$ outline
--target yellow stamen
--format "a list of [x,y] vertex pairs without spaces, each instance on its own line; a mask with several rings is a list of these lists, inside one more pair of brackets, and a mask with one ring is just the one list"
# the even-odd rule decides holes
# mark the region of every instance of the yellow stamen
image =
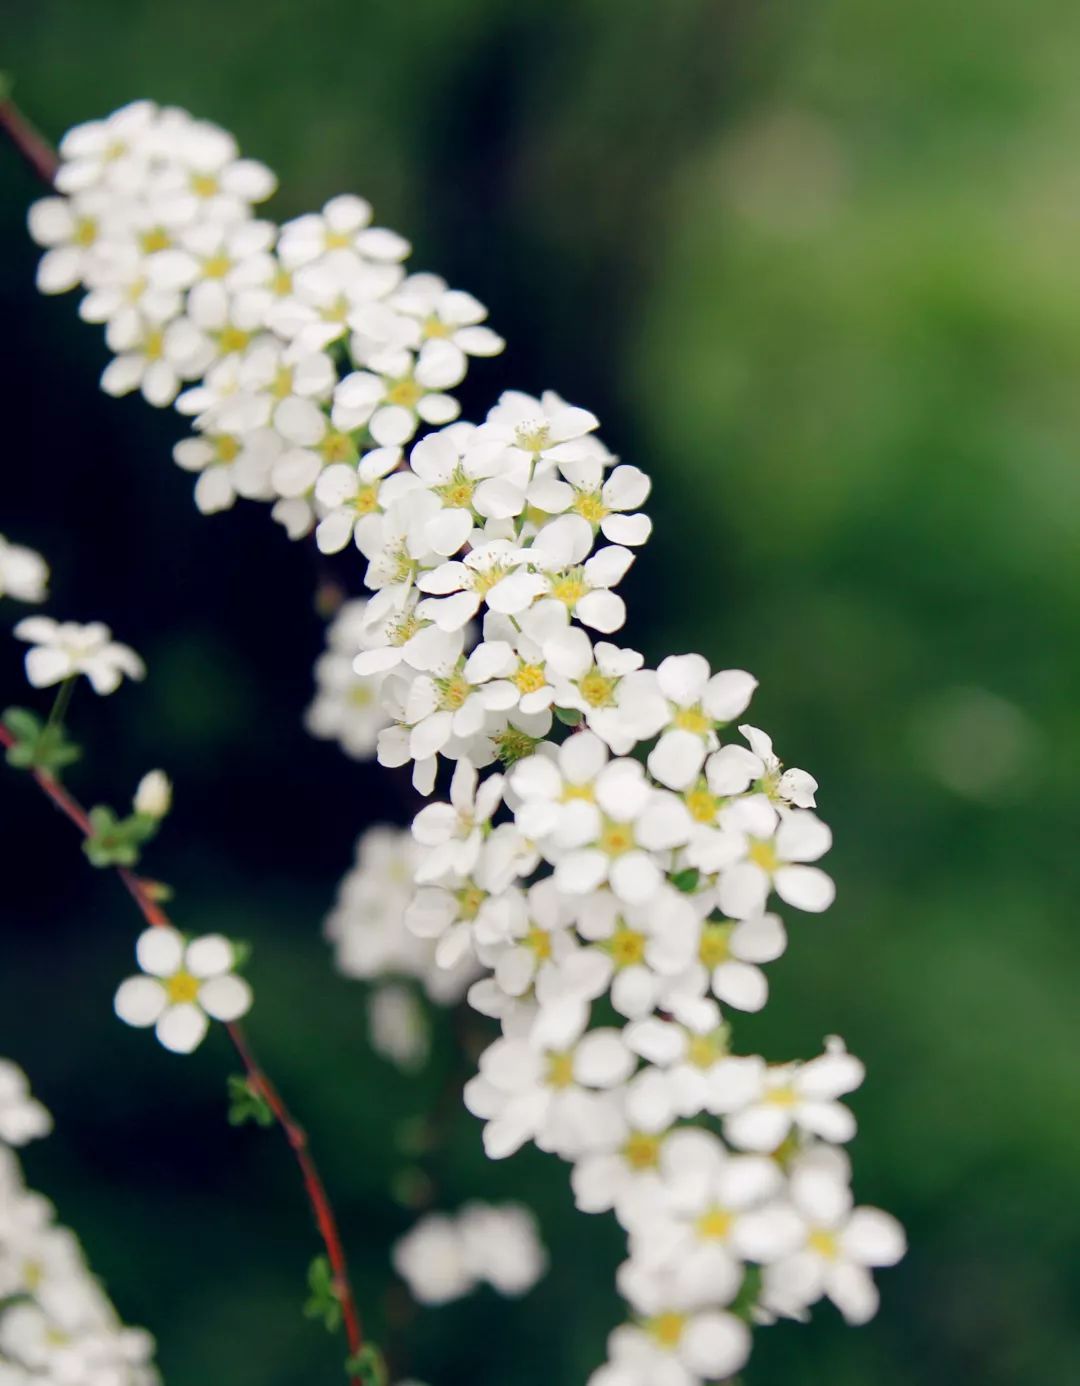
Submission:
[[749,860],[770,874],[776,871],[780,864],[775,848],[772,842],[768,840],[756,840],[751,843],[748,854]]
[[573,1053],[568,1051],[548,1054],[548,1059],[546,1081],[548,1086],[560,1089],[565,1088],[573,1084],[574,1080],[573,1061]]
[[677,1346],[682,1336],[687,1320],[687,1315],[674,1312],[667,1312],[650,1318],[645,1325],[648,1332],[663,1348],[671,1350]]
[[411,379],[405,378],[392,384],[387,391],[385,398],[387,403],[411,409],[415,407],[424,394],[424,388]]
[[603,502],[600,491],[594,492],[578,492],[571,508],[575,512],[591,524],[596,526],[611,513],[609,509]]
[[658,1167],[662,1141],[660,1136],[636,1131],[630,1134],[622,1149],[623,1157],[631,1168],[639,1171]]
[[699,950],[699,958],[704,965],[711,969],[726,961],[730,957],[729,941],[734,925],[721,923],[710,923],[703,926]]
[[714,723],[702,710],[699,705],[687,708],[680,708],[676,713],[673,720],[675,727],[700,735],[704,735],[713,729]]
[[695,1224],[695,1228],[699,1236],[707,1240],[725,1240],[729,1235],[734,1222],[734,1216],[724,1208],[714,1207],[697,1219]]
[[578,686],[583,698],[591,707],[598,708],[611,705],[614,700],[615,680],[604,676],[598,670],[594,669],[580,680]]
[[175,1005],[192,1003],[196,998],[201,985],[200,980],[186,971],[181,971],[162,981],[170,1003]]
[[607,942],[606,946],[612,957],[615,967],[620,968],[641,964],[645,956],[646,942],[645,935],[628,927],[620,920],[612,936]]
[[520,691],[526,694],[536,692],[545,686],[546,682],[545,672],[542,666],[536,665],[522,664],[513,677],[513,681]]

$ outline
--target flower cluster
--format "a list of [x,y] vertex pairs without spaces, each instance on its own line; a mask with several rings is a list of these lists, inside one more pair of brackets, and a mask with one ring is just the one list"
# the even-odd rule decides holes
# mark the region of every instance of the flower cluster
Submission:
[[102,375],[102,388],[117,396],[138,390],[157,407],[172,404],[193,420],[194,432],[174,449],[176,463],[197,475],[195,501],[206,514],[228,508],[240,497],[273,502],[275,515],[295,538],[318,524],[318,545],[328,553],[344,548],[374,506],[372,496],[420,425],[450,423],[460,411],[451,391],[466,375],[469,358],[501,352],[504,341],[484,323],[484,305],[432,274],[404,272],[410,244],[394,232],[372,225],[372,209],[364,199],[346,194],[280,227],[254,214],[277,186],[271,170],[240,156],[233,136],[180,110],[140,101],[68,132],[61,143],[57,192],[30,208],[29,231],[46,250],[38,268],[38,285],[47,294],[84,287],[80,316],[104,326],[107,345],[115,354]]
[[454,1216],[438,1213],[427,1214],[394,1246],[392,1257],[395,1269],[406,1282],[414,1299],[426,1305],[444,1304],[467,1295],[485,1281],[503,1296],[519,1297],[531,1289],[547,1270],[547,1255],[539,1236],[535,1217],[528,1209],[516,1204],[493,1205],[471,1201]]
[[428,1053],[429,1039],[427,1017],[413,986],[417,983],[429,1001],[445,1006],[460,1002],[480,968],[469,958],[448,969],[437,965],[434,945],[410,931],[405,924],[406,911],[414,894],[414,878],[421,852],[409,831],[379,826],[362,834],[357,843],[354,868],[341,880],[336,903],[326,920],[325,931],[334,948],[337,967],[344,975],[376,983],[369,998],[368,1019],[372,1046],[386,1058],[406,1069],[422,1064]]
[[152,1363],[154,1342],[144,1331],[123,1327],[99,1282],[92,1276],[74,1233],[56,1223],[54,1209],[44,1197],[27,1189],[13,1147],[49,1132],[52,1118],[30,1095],[25,1076],[12,1062],[0,1059],[0,1377],[6,1386],[156,1386],[160,1379]]
[[[55,197],[31,210],[31,232],[48,248],[38,278],[47,292],[85,284],[82,316],[102,323],[115,352],[102,386],[176,406],[195,421],[175,460],[199,474],[195,501],[204,512],[229,507],[237,495],[269,501],[292,537],[313,533],[322,553],[360,550],[369,599],[346,606],[331,631],[309,726],[390,767],[411,765],[414,787],[430,795],[443,762],[453,765],[448,797],[416,815],[410,842],[383,828],[366,835],[327,928],[346,973],[416,979],[440,1002],[461,995],[501,1027],[464,1092],[494,1159],[532,1142],[570,1163],[575,1202],[585,1213],[612,1211],[627,1235],[628,1256],[617,1279],[631,1312],[590,1386],[693,1386],[738,1372],[750,1352],[750,1324],[803,1315],[824,1296],[859,1323],[877,1307],[871,1270],[903,1255],[903,1231],[886,1213],[853,1206],[845,1146],[856,1126],[842,1099],[862,1083],[863,1066],[833,1037],[817,1059],[780,1064],[732,1051],[732,1017],[767,1003],[766,966],[784,952],[787,932],[773,901],[816,915],[832,904],[834,884],[818,863],[832,844],[809,773],[783,767],[767,734],[745,719],[757,681],[743,669],[714,669],[700,653],[673,654],[653,667],[616,638],[627,618],[618,587],[650,533],[648,476],[604,447],[595,415],[555,395],[505,392],[479,425],[460,421],[452,394],[472,357],[502,350],[481,304],[432,275],[405,275],[406,241],[372,224],[369,204],[345,195],[279,229],[252,216],[274,181],[217,128],[142,101],[66,136]],[[372,1020],[377,1044],[403,1063],[422,1048],[398,983]],[[439,1225],[398,1262],[451,1261],[460,1230]],[[168,1023],[168,985],[140,988],[139,1023]],[[161,976],[185,975],[201,976],[175,952]]]

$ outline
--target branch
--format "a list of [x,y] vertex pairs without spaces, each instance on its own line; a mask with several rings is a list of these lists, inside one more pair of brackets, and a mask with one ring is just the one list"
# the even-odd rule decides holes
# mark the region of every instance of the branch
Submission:
[[[363,1345],[363,1335],[359,1314],[349,1279],[346,1259],[335,1216],[323,1182],[309,1149],[307,1134],[290,1112],[276,1088],[256,1058],[248,1040],[239,1024],[233,1021],[224,1027],[245,1069],[250,1084],[265,1100],[289,1143],[301,1172],[308,1200],[334,1276],[334,1288],[340,1302],[350,1355],[356,1357]],[[92,831],[87,812],[53,776],[39,768],[29,771],[41,790],[86,838]],[[148,924],[154,927],[175,927],[167,914],[153,898],[141,878],[127,868],[117,867],[116,871]],[[15,737],[0,723],[0,746],[9,747],[15,744]],[[355,1386],[360,1386],[358,1377],[350,1377]]]
[[0,127],[34,172],[43,181],[52,187],[60,160],[54,148],[23,114],[10,98],[0,99]]

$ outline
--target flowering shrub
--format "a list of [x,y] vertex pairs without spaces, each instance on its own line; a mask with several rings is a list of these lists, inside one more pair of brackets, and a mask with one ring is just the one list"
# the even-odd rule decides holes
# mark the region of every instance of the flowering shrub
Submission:
[[[196,478],[194,503],[205,513],[262,500],[293,540],[309,537],[325,555],[356,548],[368,595],[343,604],[328,627],[308,729],[392,770],[407,766],[421,795],[447,787],[405,830],[379,826],[365,834],[326,927],[341,971],[373,983],[368,1015],[374,1046],[404,1069],[422,1066],[429,1050],[426,1005],[466,1002],[493,1030],[463,1097],[496,1161],[531,1143],[567,1162],[577,1208],[616,1217],[628,1244],[616,1283],[629,1308],[589,1386],[694,1386],[738,1373],[750,1355],[752,1330],[831,1299],[850,1323],[865,1323],[878,1307],[872,1271],[903,1256],[904,1234],[889,1214],[853,1205],[847,1145],[856,1125],[843,1099],[863,1082],[863,1065],[833,1036],[815,1058],[778,1063],[734,1049],[737,1017],[768,1002],[767,966],[785,951],[786,929],[772,901],[817,915],[833,903],[834,883],[818,864],[832,845],[811,774],[782,766],[766,733],[746,720],[757,680],[692,653],[671,654],[654,669],[616,638],[628,617],[618,586],[650,535],[648,475],[608,453],[595,415],[556,396],[505,392],[479,425],[459,421],[455,390],[472,361],[503,349],[478,300],[429,273],[406,273],[409,243],[374,222],[364,199],[344,195],[280,228],[253,213],[276,184],[223,130],[142,101],[65,135],[51,195],[30,209],[44,293],[84,287],[80,316],[103,326],[112,353],[101,387],[179,409],[193,429],[173,455]],[[213,1019],[226,1024],[248,1073],[234,1085],[234,1117],[291,1123],[235,1024],[252,1003],[239,946],[219,936],[186,939],[162,913],[147,882],[129,872],[170,806],[167,780],[144,780],[129,817],[72,806],[92,862],[121,869],[150,926],[136,943],[141,974],[120,984],[116,1013],[180,1053],[197,1047]],[[543,1271],[545,1255],[525,1210],[471,1205],[456,1218],[430,1214],[394,1249],[394,1264],[420,1303],[446,1302],[485,1280],[506,1293],[523,1293]],[[100,694],[144,673],[141,661],[104,628],[29,617],[16,626],[35,688],[86,676]],[[362,1340],[326,1198],[300,1161],[329,1259],[312,1267],[310,1309],[334,1328],[344,1313],[355,1380],[383,1380],[382,1359]],[[10,759],[33,770],[55,799],[66,755],[62,710],[45,725],[21,708],[5,718]],[[43,563],[0,540],[0,590],[30,600],[43,596]]]

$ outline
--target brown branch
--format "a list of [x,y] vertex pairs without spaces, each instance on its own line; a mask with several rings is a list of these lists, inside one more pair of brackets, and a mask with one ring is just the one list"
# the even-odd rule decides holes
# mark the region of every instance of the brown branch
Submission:
[[57,152],[45,138],[23,114],[10,98],[0,99],[0,128],[40,179],[52,187],[60,162]]
[[[257,1060],[248,1040],[239,1024],[232,1022],[224,1027],[245,1069],[250,1086],[265,1100],[292,1149],[301,1173],[310,1206],[333,1273],[335,1292],[340,1302],[350,1354],[355,1356],[364,1345],[360,1318],[348,1274],[347,1263],[336,1220],[326,1189],[310,1151],[307,1134],[288,1109],[275,1086]],[[73,823],[84,838],[93,832],[87,813],[79,803],[52,775],[40,768],[29,771],[39,787],[59,810]],[[116,867],[117,873],[146,920],[152,927],[175,927],[140,877],[126,868]],[[11,747],[17,739],[0,723],[0,746]],[[359,1378],[349,1377],[354,1386],[359,1386]]]

